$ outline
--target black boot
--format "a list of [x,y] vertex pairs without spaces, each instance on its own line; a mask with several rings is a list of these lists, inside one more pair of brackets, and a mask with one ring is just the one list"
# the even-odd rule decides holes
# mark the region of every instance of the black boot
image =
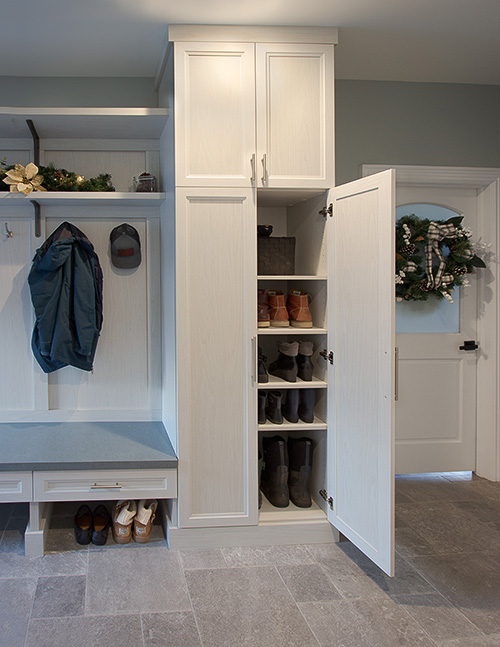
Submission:
[[270,365],[268,370],[269,374],[279,377],[288,382],[296,382],[297,374],[297,357],[299,345],[298,342],[278,342],[278,359],[272,363]]
[[266,416],[270,421],[276,424],[282,424],[283,420],[281,408],[282,404],[281,391],[268,391],[267,393]]
[[316,400],[316,390],[308,388],[310,389],[300,389],[300,403],[298,409],[298,413],[301,420],[306,423],[314,423],[314,408]]
[[258,424],[264,424],[266,421],[266,410],[267,396],[266,391],[258,391]]
[[258,383],[268,383],[269,379],[268,373],[265,366],[265,362],[267,361],[267,357],[262,354],[262,350],[259,346],[258,353]]
[[297,358],[298,373],[298,377],[304,381],[312,381],[313,375],[313,369],[314,367],[311,359],[313,352],[313,343],[306,341],[300,341]]
[[291,500],[297,507],[304,508],[309,508],[312,504],[310,489],[310,483],[312,468],[312,462],[313,446],[312,441],[308,438],[303,438],[297,439],[289,438],[288,442],[289,460],[289,496]]
[[284,439],[279,436],[263,439],[264,464],[261,479],[261,489],[271,504],[277,507],[287,507],[289,503],[288,476],[288,456],[287,445]]
[[284,417],[288,422],[293,423],[298,423],[299,419],[298,411],[299,401],[299,389],[290,389],[286,391],[286,401],[284,406],[282,406],[282,413]]

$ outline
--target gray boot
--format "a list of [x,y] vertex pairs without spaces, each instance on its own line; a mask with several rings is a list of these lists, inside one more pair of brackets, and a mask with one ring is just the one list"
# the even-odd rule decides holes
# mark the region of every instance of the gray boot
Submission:
[[312,470],[312,463],[313,445],[311,439],[307,438],[294,439],[290,437],[288,441],[289,463],[289,496],[291,500],[297,507],[304,508],[309,508],[312,504],[310,489],[310,482]]
[[269,374],[279,377],[284,380],[290,382],[296,382],[298,368],[297,365],[297,356],[299,348],[298,342],[277,342],[278,352],[278,359],[270,364],[268,371]]
[[311,359],[313,352],[313,342],[301,341],[299,344],[298,354],[297,355],[298,377],[304,381],[312,381],[314,367]]
[[270,438],[263,438],[264,463],[261,478],[261,489],[271,504],[277,507],[287,507],[289,503],[288,476],[288,454],[287,445],[284,439],[279,436],[275,436]]

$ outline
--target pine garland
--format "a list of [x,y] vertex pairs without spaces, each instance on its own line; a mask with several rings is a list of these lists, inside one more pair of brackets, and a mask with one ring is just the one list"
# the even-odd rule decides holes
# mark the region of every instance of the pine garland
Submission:
[[[485,262],[476,255],[471,238],[472,233],[469,229],[462,227],[463,216],[452,217],[448,221],[421,219],[414,214],[401,217],[396,226],[396,297],[398,301],[425,301],[432,295],[439,299],[445,298],[453,303],[452,295],[455,287],[469,283],[465,275],[475,272],[475,268],[486,268]],[[429,228],[432,224],[431,231],[441,230],[443,234],[438,238],[429,235]],[[438,254],[442,255],[443,263],[439,264],[439,258],[432,255],[432,244]]]
[[[111,175],[107,174],[100,174],[95,177],[88,179],[71,171],[64,169],[57,169],[52,163],[49,166],[38,166],[38,174],[43,178],[42,183],[43,188],[48,191],[57,191],[110,192],[115,191],[111,181]],[[5,176],[5,172],[14,168],[14,165],[8,166],[2,164],[3,168],[0,169],[0,190],[9,191],[9,186],[2,181]]]

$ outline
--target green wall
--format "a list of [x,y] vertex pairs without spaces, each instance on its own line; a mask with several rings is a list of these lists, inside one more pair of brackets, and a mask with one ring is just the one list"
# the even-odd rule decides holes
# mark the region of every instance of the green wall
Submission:
[[0,76],[0,106],[19,107],[157,107],[157,96],[155,91],[153,78],[131,77],[112,77],[14,77]]
[[500,86],[337,80],[336,85],[336,183],[341,184],[360,177],[360,165],[367,163],[459,166],[500,167]]

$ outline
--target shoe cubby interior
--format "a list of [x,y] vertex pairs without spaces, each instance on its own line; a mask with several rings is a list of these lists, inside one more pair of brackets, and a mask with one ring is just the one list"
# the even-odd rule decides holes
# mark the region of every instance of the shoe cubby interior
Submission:
[[[314,422],[304,422],[300,418],[298,422],[288,422],[285,417],[281,424],[274,423],[266,419],[266,423],[259,423],[258,428],[260,433],[270,432],[282,430],[294,432],[295,431],[301,431],[308,432],[316,429],[320,429],[326,430],[326,417],[327,393],[326,389],[313,389],[315,394],[314,415]],[[283,404],[286,402],[287,394],[291,389],[280,389],[277,385],[271,389],[263,389],[261,383],[259,386],[259,392],[265,393],[270,390],[279,391],[281,395]],[[300,384],[297,384],[293,387],[300,390]]]
[[279,436],[288,443],[288,437],[303,438],[310,438],[313,446],[312,469],[310,484],[310,489],[312,504],[310,508],[299,508],[290,501],[289,505],[285,508],[277,508],[270,503],[264,494],[262,494],[262,503],[259,513],[259,523],[271,522],[275,520],[286,521],[288,516],[291,520],[297,520],[301,517],[305,520],[311,520],[315,518],[323,519],[326,512],[326,504],[319,492],[326,488],[326,433],[318,429],[290,431],[280,430],[278,425],[274,425],[277,431],[259,432],[259,450],[260,456],[264,457],[263,446],[263,438]]
[[307,334],[294,333],[283,335],[259,335],[258,344],[264,357],[266,357],[265,363],[266,371],[269,367],[278,357],[278,342],[304,341],[313,342],[313,354],[311,359],[313,364],[313,382],[303,382],[299,377],[295,383],[287,382],[276,376],[269,375],[269,381],[264,384],[259,384],[259,388],[280,388],[280,385],[292,388],[300,388],[299,384],[304,388],[309,388],[314,386],[326,386],[327,362],[320,354],[326,349],[326,335],[322,334],[315,335]]
[[[281,291],[287,296],[290,290],[299,290],[306,293],[310,296],[309,303],[309,308],[312,318],[313,327],[324,329],[327,325],[326,317],[327,287],[326,280],[312,280],[296,279],[292,277],[289,279],[267,277],[266,279],[258,278],[258,290],[274,290]],[[286,330],[292,334],[300,329],[290,325]],[[259,333],[264,333],[273,326],[259,328]]]
[[300,276],[326,277],[327,272],[326,257],[326,218],[319,213],[327,203],[327,192],[317,193],[310,197],[299,194],[295,196],[286,191],[268,194],[265,190],[258,193],[257,200],[257,219],[258,225],[273,225],[272,237],[295,237],[295,275]]

